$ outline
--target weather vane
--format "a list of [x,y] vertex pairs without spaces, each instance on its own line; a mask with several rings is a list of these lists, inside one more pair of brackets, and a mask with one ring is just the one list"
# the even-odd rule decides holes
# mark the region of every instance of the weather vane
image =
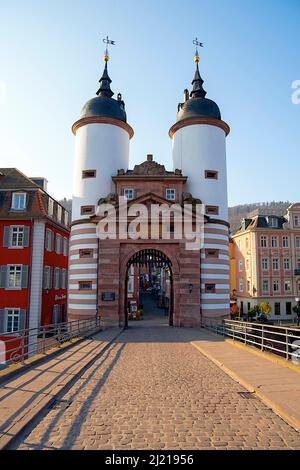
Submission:
[[108,35],[107,37],[103,39],[103,41],[106,45],[106,47],[104,56],[104,60],[106,63],[109,59],[108,45],[115,45],[115,41],[109,39]]
[[193,41],[193,43],[196,47],[195,55],[194,60],[197,64],[198,63],[200,59],[199,60],[198,46],[201,47],[203,47],[203,43],[199,42],[197,36]]

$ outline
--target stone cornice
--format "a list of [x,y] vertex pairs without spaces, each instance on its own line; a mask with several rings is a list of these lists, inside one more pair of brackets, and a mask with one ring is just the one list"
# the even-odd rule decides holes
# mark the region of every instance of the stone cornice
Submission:
[[225,122],[221,120],[213,118],[199,117],[200,118],[195,117],[193,118],[187,118],[180,121],[176,123],[171,127],[169,131],[169,135],[172,140],[173,137],[175,132],[180,129],[187,126],[199,124],[205,124],[210,125],[221,128],[225,133],[227,137],[228,133],[229,135],[230,129],[229,125]]
[[76,135],[76,131],[81,127],[88,124],[98,123],[109,124],[117,126],[123,129],[128,132],[130,140],[134,136],[134,132],[131,126],[125,122],[121,121],[120,120],[108,117],[92,116],[93,117],[88,117],[82,118],[75,122],[72,127],[72,131],[74,135]]

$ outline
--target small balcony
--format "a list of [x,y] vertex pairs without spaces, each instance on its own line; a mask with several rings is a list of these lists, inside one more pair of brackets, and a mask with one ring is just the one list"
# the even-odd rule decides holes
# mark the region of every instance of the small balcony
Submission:
[[300,276],[300,268],[298,268],[294,270],[294,275],[296,276]]

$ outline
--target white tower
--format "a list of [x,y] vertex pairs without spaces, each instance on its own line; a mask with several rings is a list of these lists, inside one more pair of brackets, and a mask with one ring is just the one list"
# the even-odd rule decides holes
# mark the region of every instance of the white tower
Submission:
[[98,242],[96,235],[96,227],[91,218],[95,213],[99,199],[106,196],[112,192],[112,182],[111,178],[121,168],[127,170],[129,161],[129,141],[133,134],[133,129],[127,124],[125,106],[120,93],[116,99],[112,99],[113,93],[110,87],[111,80],[108,74],[107,65],[109,57],[106,49],[104,58],[105,66],[97,96],[88,101],[84,106],[79,120],[71,127],[76,139],[75,150],[75,165],[73,189],[72,218],[72,223],[70,239],[70,258],[68,312],[70,320],[95,315],[97,311],[97,276]]
[[215,102],[206,98],[206,93],[202,86],[203,82],[199,72],[199,56],[196,48],[195,58],[196,68],[194,77],[192,82],[193,88],[189,96],[188,90],[184,91],[185,101],[179,104],[176,123],[171,127],[169,134],[173,141],[173,167],[180,169],[188,178],[185,188],[193,197],[201,200],[205,209],[205,243],[201,253],[201,307],[202,317],[218,318],[229,314],[229,302],[230,294],[229,290],[228,221],[227,181],[226,166],[226,137],[230,130],[228,125],[221,118],[220,110]]

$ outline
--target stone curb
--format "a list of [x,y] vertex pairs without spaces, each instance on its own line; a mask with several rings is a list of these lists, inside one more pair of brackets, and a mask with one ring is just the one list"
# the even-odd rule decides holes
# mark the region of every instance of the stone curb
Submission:
[[227,367],[221,362],[215,358],[203,348],[193,342],[190,343],[203,354],[206,358],[210,360],[222,370],[235,381],[239,383],[251,393],[255,393],[256,396],[276,414],[297,431],[300,432],[300,421],[292,417],[288,414],[279,406],[274,402],[268,398],[258,389],[243,379],[236,373]]
[[[53,403],[67,392],[81,376],[84,373],[93,365],[95,361],[99,359],[103,354],[111,345],[122,333],[124,329],[120,329],[112,338],[108,340],[104,347],[97,353],[72,376],[67,376],[64,381],[61,377],[52,390],[43,394],[40,400],[36,399],[33,403],[33,408],[23,414],[17,421],[13,423],[9,429],[3,431],[2,436],[0,433],[0,450],[9,450],[9,446],[13,444],[25,430],[30,425],[34,423],[38,419],[39,415],[43,415],[46,411]],[[56,357],[55,352],[52,357]],[[79,344],[77,342],[73,345]]]

